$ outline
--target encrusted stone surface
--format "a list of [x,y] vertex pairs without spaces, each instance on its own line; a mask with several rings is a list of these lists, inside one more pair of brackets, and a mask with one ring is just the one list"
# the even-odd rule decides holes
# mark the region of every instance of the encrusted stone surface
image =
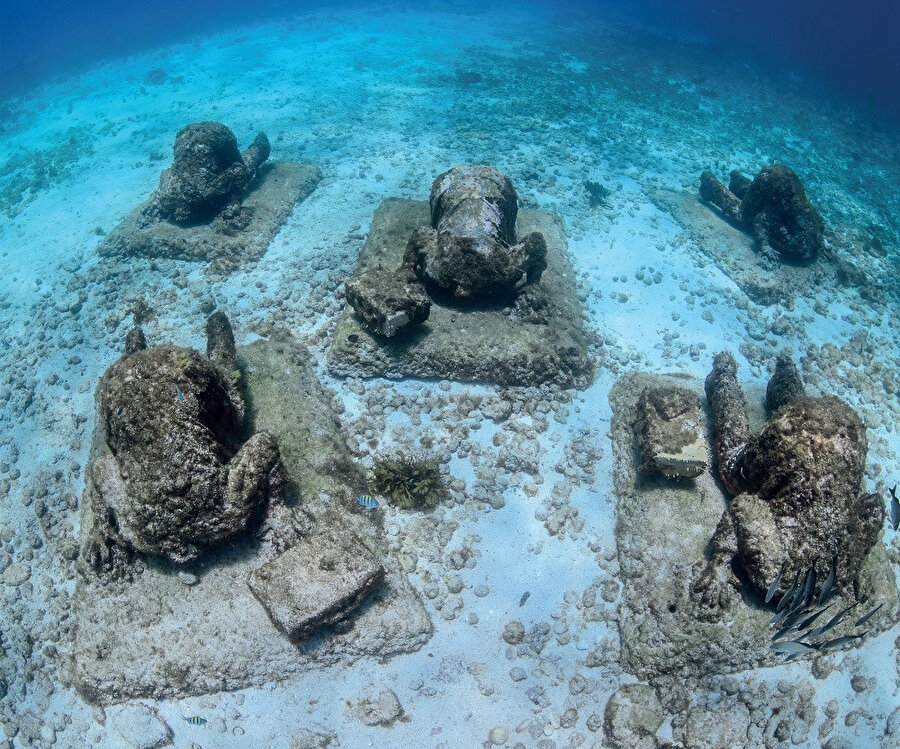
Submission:
[[[75,687],[89,702],[105,704],[137,697],[165,698],[276,684],[291,679],[294,674],[369,656],[379,657],[417,650],[433,632],[428,615],[395,559],[379,556],[386,579],[351,615],[355,626],[311,636],[312,647],[300,649],[277,629],[245,583],[252,572],[288,549],[299,538],[311,538],[320,532],[360,537],[374,550],[384,534],[382,513],[364,512],[352,498],[365,490],[365,476],[351,458],[328,396],[318,382],[308,350],[291,337],[283,334],[237,348],[254,428],[267,431],[277,439],[289,482],[285,490],[291,505],[280,504],[277,516],[266,516],[255,543],[240,541],[227,544],[186,569],[199,579],[191,586],[180,581],[175,564],[151,564],[128,580],[98,580],[95,575],[79,576],[73,597],[76,631],[73,645],[72,677]],[[93,522],[86,510],[82,519],[82,532]],[[82,507],[90,508],[89,486]]]
[[824,252],[824,221],[809,201],[798,175],[786,166],[777,164],[763,168],[747,187],[741,205],[742,223],[753,235],[761,252],[794,262],[810,262]]
[[[518,217],[520,235],[538,230],[547,241],[547,267],[538,283],[530,284],[507,315],[500,304],[492,307],[461,307],[433,299],[429,319],[399,339],[386,340],[370,332],[349,306],[337,323],[328,356],[329,369],[339,375],[402,377],[430,377],[512,385],[533,385],[550,382],[566,386],[583,386],[593,378],[593,362],[588,351],[588,338],[583,326],[583,312],[575,286],[575,275],[567,254],[565,236],[559,219],[543,211],[520,210]],[[408,237],[416,227],[429,222],[428,202],[393,199],[385,201],[376,211],[359,262],[360,272],[377,267],[396,267],[401,264]]]
[[183,225],[161,218],[148,218],[147,211],[152,205],[153,198],[135,208],[107,236],[97,249],[100,255],[167,257],[193,261],[208,261],[211,275],[225,275],[237,267],[257,259],[263,255],[272,239],[291,213],[295,204],[309,195],[322,177],[319,169],[313,165],[271,161],[261,165],[250,183],[238,209],[226,208],[205,222]]
[[705,423],[700,407],[700,401],[696,394],[685,388],[674,387],[648,387],[642,393],[638,402],[636,432],[641,458],[641,471],[679,479],[694,478],[705,472],[708,462],[705,435],[703,431]]
[[[731,588],[728,593],[730,606],[727,617],[712,620],[700,618],[701,611],[688,594],[696,565],[705,563],[707,547],[726,506],[726,498],[709,470],[691,482],[649,482],[640,480],[633,440],[638,398],[647,387],[676,386],[688,388],[699,397],[702,385],[692,379],[633,373],[618,379],[610,393],[616,498],[616,539],[623,586],[619,620],[622,667],[641,679],[676,675],[687,676],[719,675],[782,662],[770,649],[770,609],[756,606],[752,598],[743,598]],[[888,618],[897,614],[897,590],[883,545],[877,544],[864,561],[861,584],[871,592],[870,607],[884,600]],[[868,629],[885,627],[889,619],[874,617]]]
[[364,545],[352,533],[320,532],[307,537],[285,552],[253,572],[249,577],[248,584],[253,593],[266,609],[275,626],[292,640],[299,641],[321,626],[334,624],[347,616],[384,577],[384,568]]
[[[846,597],[866,598],[871,592],[858,580],[865,558],[883,535],[884,509],[881,498],[862,489],[867,449],[866,427],[857,413],[845,402],[832,396],[817,398],[805,397],[799,379],[789,374],[784,362],[777,368],[770,393],[780,406],[757,435],[747,434],[744,399],[739,387],[734,359],[728,353],[717,354],[706,387],[718,439],[718,466],[723,482],[734,495],[711,543],[711,560],[696,586],[697,598],[714,608],[721,604],[720,577],[728,580],[732,564],[736,564],[751,587],[761,595],[783,568],[780,594],[817,559],[827,565],[836,557],[838,566],[834,589]],[[782,401],[791,392],[794,400]]]
[[377,268],[358,274],[346,282],[345,293],[347,301],[373,332],[389,338],[427,320],[430,312],[431,302],[418,280],[408,269],[402,267],[392,270]]
[[245,530],[259,518],[278,478],[279,450],[274,438],[262,431],[242,442],[243,399],[234,360],[234,340],[228,319],[220,312],[210,317],[210,349],[220,367],[196,350],[166,344],[135,351],[110,365],[97,387],[98,433],[106,449],[92,460],[89,469],[96,522],[85,552],[90,564],[99,571],[119,566],[121,556],[134,551],[162,556],[177,562],[186,562]]
[[228,127],[218,122],[201,122],[186,126],[179,131],[175,139],[173,165],[162,173],[159,185],[145,210],[146,215],[183,224],[207,221],[229,204],[239,203],[260,165],[269,158],[270,146],[267,136],[262,132],[258,133],[251,146],[242,154],[238,149],[236,137]]
[[799,177],[788,167],[776,164],[763,168],[752,181],[737,172],[732,172],[728,189],[709,171],[702,172],[700,182],[700,197],[720,210],[724,217],[753,236],[758,250],[766,262],[773,265],[778,261],[809,263],[824,251],[824,222],[807,197]]
[[467,164],[452,168],[436,178],[430,192],[430,224],[416,229],[409,238],[404,261],[430,289],[436,289],[461,299],[482,299],[492,296],[509,294],[525,285],[538,281],[546,266],[547,245],[540,232],[522,233],[520,242],[516,234],[517,196],[511,179],[492,167]]

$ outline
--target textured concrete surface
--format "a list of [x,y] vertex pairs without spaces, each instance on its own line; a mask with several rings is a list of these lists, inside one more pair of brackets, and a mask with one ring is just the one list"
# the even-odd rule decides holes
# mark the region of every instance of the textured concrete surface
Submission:
[[227,226],[220,213],[209,222],[184,227],[168,221],[157,221],[145,227],[142,212],[145,204],[136,207],[105,239],[97,251],[102,255],[132,255],[150,257],[168,257],[186,260],[210,262],[210,273],[222,275],[262,255],[297,203],[307,197],[321,179],[321,173],[316,166],[274,161],[262,165],[242,203],[248,214],[247,225],[238,232]]
[[[592,379],[593,369],[572,267],[568,257],[562,224],[554,215],[542,211],[521,210],[518,219],[519,237],[538,230],[547,241],[547,266],[538,285],[544,291],[546,306],[542,313],[547,322],[532,322],[504,313],[501,305],[492,308],[455,305],[433,299],[429,319],[401,340],[384,341],[369,333],[349,306],[338,321],[328,355],[329,369],[339,375],[441,378],[508,385],[534,385],[551,382],[566,386],[583,386]],[[359,271],[380,266],[388,268],[400,266],[408,239],[415,228],[429,223],[428,202],[392,199],[383,202],[374,214],[367,241],[360,254]]]

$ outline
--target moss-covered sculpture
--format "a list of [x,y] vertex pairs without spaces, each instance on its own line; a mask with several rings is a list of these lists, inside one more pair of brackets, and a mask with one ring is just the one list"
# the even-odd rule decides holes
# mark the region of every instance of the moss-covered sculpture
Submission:
[[166,344],[148,348],[142,332],[130,335],[125,356],[111,366],[100,380],[97,397],[100,424],[108,450],[92,462],[89,476],[95,488],[95,525],[85,550],[86,560],[97,570],[116,570],[135,552],[161,556],[178,563],[188,562],[215,546],[238,536],[262,515],[274,486],[280,483],[280,454],[275,438],[262,430],[243,442],[241,433],[245,406],[241,391],[232,330],[227,317],[218,311],[207,320],[207,356],[192,349]]

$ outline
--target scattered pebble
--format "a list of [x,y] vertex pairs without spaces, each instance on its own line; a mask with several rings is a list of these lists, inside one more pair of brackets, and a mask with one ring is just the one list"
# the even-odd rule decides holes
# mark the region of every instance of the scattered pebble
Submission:
[[489,739],[492,744],[497,745],[503,745],[509,738],[510,732],[506,726],[498,726],[490,730]]

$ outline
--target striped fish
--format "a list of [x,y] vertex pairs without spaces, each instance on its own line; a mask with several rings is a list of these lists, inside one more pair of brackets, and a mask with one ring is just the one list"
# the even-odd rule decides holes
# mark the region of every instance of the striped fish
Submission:
[[369,495],[365,494],[356,497],[357,503],[369,510],[375,509],[379,507],[379,502],[373,497]]
[[183,719],[188,723],[195,726],[202,726],[207,723],[207,719],[199,716],[183,716]]

